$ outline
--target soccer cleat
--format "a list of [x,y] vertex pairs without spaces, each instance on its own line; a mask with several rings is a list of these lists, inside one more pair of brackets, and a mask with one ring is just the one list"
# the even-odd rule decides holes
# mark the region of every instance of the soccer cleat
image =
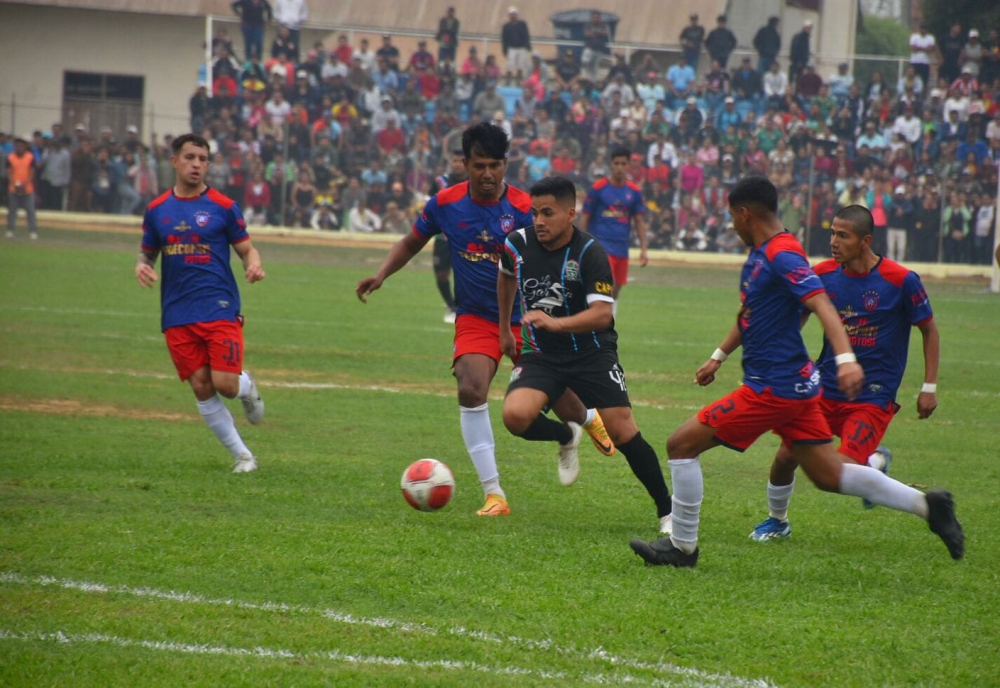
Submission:
[[569,486],[573,484],[577,481],[579,475],[580,469],[578,457],[578,448],[583,432],[582,427],[576,423],[571,421],[567,423],[573,434],[569,443],[560,446],[558,454],[558,472],[561,483],[565,486]]
[[940,537],[945,544],[952,558],[958,560],[964,556],[964,532],[955,514],[954,502],[951,493],[942,489],[935,489],[927,492],[925,496],[928,508],[928,523],[931,531]]
[[236,459],[234,465],[232,472],[235,473],[245,473],[257,470],[258,466],[256,459],[252,454],[246,453]]
[[582,425],[583,429],[587,432],[596,448],[605,456],[611,456],[615,454],[617,450],[614,444],[610,438],[599,412],[595,408],[594,413],[594,417],[591,423]]
[[659,526],[659,530],[660,534],[668,536],[672,534],[672,514],[668,514],[660,518]]
[[456,312],[450,308],[446,308],[445,313],[443,317],[443,322],[450,324],[454,324],[456,321]]
[[698,547],[690,555],[674,546],[669,536],[652,541],[647,541],[637,538],[630,541],[630,546],[637,555],[644,559],[647,564],[664,566],[683,567],[695,567],[699,556],[699,551]]
[[749,536],[753,540],[759,542],[764,542],[775,539],[791,537],[791,529],[788,521],[782,521],[774,517],[768,517],[766,520],[756,525]]
[[[891,450],[887,447],[883,446],[879,446],[875,452],[883,457],[884,462],[882,466],[876,469],[887,475],[893,455]],[[862,497],[863,508],[868,509],[872,509],[877,505]]]
[[475,513],[479,516],[488,516],[492,517],[499,516],[508,516],[511,512],[507,501],[502,495],[491,493],[486,496],[486,500],[482,508]]
[[248,422],[255,425],[260,423],[264,417],[265,405],[258,391],[253,374],[249,371],[244,371],[250,379],[251,387],[247,396],[240,398]]

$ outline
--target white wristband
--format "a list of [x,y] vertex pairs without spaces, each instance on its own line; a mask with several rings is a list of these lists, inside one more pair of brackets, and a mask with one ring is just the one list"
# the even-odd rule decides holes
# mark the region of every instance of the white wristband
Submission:
[[856,363],[857,361],[856,355],[853,353],[843,353],[835,356],[835,361],[837,366],[839,366],[848,363]]
[[727,360],[728,356],[721,348],[717,348],[712,354],[710,358],[721,363]]
[[921,393],[927,393],[934,394],[936,393],[937,385],[936,383],[932,383],[924,382],[921,388]]

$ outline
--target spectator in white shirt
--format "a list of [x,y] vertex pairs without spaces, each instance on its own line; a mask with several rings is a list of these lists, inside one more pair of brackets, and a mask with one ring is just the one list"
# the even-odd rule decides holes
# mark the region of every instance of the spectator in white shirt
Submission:
[[788,76],[781,68],[777,62],[773,62],[768,72],[764,75],[763,80],[764,91],[765,95],[772,103],[776,104],[782,99],[789,84]]
[[266,102],[265,107],[265,111],[275,127],[282,127],[291,112],[291,105],[284,99],[284,95],[280,89],[275,89],[274,93],[271,99]]
[[902,134],[907,141],[912,144],[916,143],[920,138],[922,133],[922,120],[914,114],[914,108],[911,103],[907,103],[904,107],[904,113],[896,118],[891,130],[893,134]]
[[377,214],[376,214],[366,207],[366,199],[362,195],[355,206],[349,211],[348,218],[348,231],[370,233],[381,231],[381,221]]

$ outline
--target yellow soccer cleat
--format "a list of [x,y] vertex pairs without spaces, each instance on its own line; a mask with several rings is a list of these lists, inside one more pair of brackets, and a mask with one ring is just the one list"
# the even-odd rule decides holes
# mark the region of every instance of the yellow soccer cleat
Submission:
[[611,456],[615,454],[617,450],[609,436],[599,412],[595,409],[593,422],[583,425],[583,427],[589,435],[595,447],[605,456]]
[[488,516],[492,517],[499,516],[508,516],[511,512],[506,499],[499,494],[491,493],[487,495],[486,500],[482,508],[476,512],[478,516]]

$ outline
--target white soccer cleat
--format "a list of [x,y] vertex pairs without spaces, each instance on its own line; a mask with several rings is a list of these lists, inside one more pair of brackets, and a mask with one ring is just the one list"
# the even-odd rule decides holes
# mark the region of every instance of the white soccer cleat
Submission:
[[247,396],[240,398],[248,422],[255,425],[260,423],[264,417],[265,405],[258,391],[253,374],[249,371],[245,371],[250,380],[251,387]]
[[580,469],[578,457],[578,448],[583,432],[582,427],[576,423],[571,421],[567,423],[573,434],[572,438],[569,443],[560,446],[558,454],[558,470],[561,483],[565,486],[569,486],[573,484],[577,481],[579,475]]
[[246,453],[248,454],[243,454],[235,460],[234,466],[232,472],[235,473],[247,473],[257,470],[258,466],[256,458],[252,454]]
[[660,518],[659,529],[660,534],[665,535],[672,535],[672,514],[668,514]]

